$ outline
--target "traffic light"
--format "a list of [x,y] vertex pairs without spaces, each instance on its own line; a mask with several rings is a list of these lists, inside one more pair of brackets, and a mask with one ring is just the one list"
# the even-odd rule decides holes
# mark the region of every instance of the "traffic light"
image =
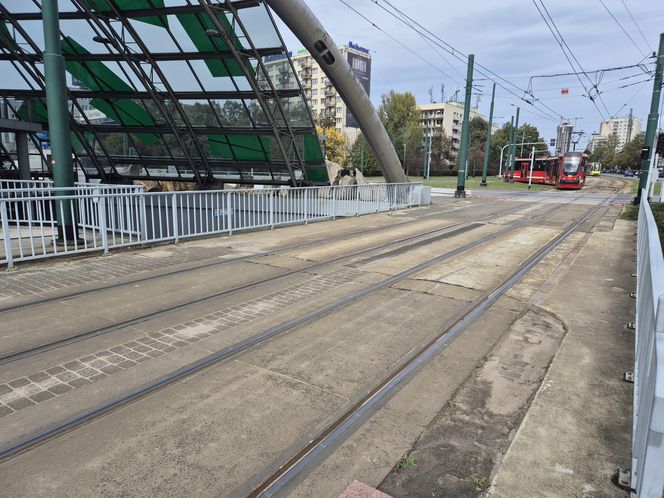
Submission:
[[648,146],[644,146],[642,149],[640,159],[643,160],[648,160],[650,157],[650,147]]
[[664,132],[662,132],[658,134],[658,138],[656,148],[656,153],[661,157],[659,158],[664,158]]
[[550,147],[555,147],[556,143],[556,139],[550,139]]

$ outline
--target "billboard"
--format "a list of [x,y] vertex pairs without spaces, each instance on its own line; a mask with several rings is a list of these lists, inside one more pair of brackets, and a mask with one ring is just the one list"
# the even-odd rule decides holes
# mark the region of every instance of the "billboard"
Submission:
[[[365,90],[368,96],[370,93],[371,60],[372,59],[366,56],[350,52],[347,52],[347,60],[351,68],[353,73]],[[346,126],[358,128],[359,126],[355,118],[348,108],[346,112]]]

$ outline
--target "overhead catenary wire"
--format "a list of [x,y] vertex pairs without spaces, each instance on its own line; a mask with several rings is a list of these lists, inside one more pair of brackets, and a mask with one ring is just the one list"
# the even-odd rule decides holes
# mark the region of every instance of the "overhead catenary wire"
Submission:
[[359,16],[361,17],[369,23],[376,29],[383,33],[402,47],[439,72],[451,80],[455,81],[451,76],[435,64],[428,60],[394,36],[389,33],[351,5],[345,0],[338,0],[343,4]]
[[651,50],[651,46],[640,27],[633,15],[631,11],[627,5],[624,0],[620,0],[623,5],[625,8],[632,21],[636,27],[645,43],[646,46],[649,51]]
[[[577,73],[576,77],[584,88],[588,97],[595,107],[602,118],[605,119],[604,114],[597,104],[592,92],[586,86],[580,76],[584,74],[599,97],[599,92],[596,84],[592,82],[587,74],[570,48],[565,41],[548,10],[544,4],[543,0],[539,0],[540,6],[536,0],[532,0],[541,17],[552,34],[555,40],[561,49],[573,72]],[[575,61],[580,71],[578,71],[570,57]],[[610,113],[604,103],[603,105],[608,115]]]
[[[624,27],[605,3],[603,0],[598,0],[610,16],[620,28],[623,32],[628,38],[631,42],[642,55],[646,56],[646,54],[636,43],[630,34],[629,34]],[[623,4],[624,6],[624,1]]]
[[[410,28],[421,36],[425,36],[435,44],[460,62],[465,64],[467,55],[462,52],[451,45],[429,30],[411,17],[406,14],[387,0],[383,0],[393,11],[380,4],[377,0],[369,0],[380,8]],[[483,75],[516,98],[529,104],[535,108],[548,115],[547,119],[554,122],[559,120],[560,114],[545,104],[540,105],[545,109],[539,109],[533,101],[529,101],[507,86],[510,86],[523,93],[523,89],[512,83],[485,66],[475,61],[476,73]],[[347,5],[345,1],[343,3]]]

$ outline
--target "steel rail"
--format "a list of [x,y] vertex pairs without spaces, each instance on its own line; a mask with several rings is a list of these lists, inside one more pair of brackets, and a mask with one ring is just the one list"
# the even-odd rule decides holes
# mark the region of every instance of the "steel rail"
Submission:
[[[370,285],[345,297],[254,335],[219,351],[206,356],[144,385],[130,391],[112,400],[61,421],[0,448],[0,462],[22,453],[136,401],[151,395],[181,380],[212,366],[234,357],[254,347],[303,325],[329,314],[371,293],[405,279],[434,265],[495,239],[516,229],[530,224],[532,219],[539,218],[549,213],[552,209],[535,217],[513,223],[502,229],[411,267],[397,274]],[[565,205],[570,204],[582,196],[578,196]]]
[[[401,239],[365,249],[295,270],[288,270],[281,274],[250,282],[181,303],[92,330],[76,333],[48,343],[0,355],[0,365],[10,363],[27,358],[112,332],[143,323],[195,305],[226,297],[292,276],[307,272],[345,260],[383,249],[397,244],[401,244],[430,235],[435,236],[402,248],[407,250],[412,246],[421,246],[422,242],[433,243],[444,238],[450,238],[480,227],[481,223],[469,221],[459,223],[409,236]],[[389,252],[383,257],[389,257],[393,252]],[[439,236],[433,235],[442,232]],[[376,257],[382,257],[379,253]]]
[[497,300],[517,283],[543,259],[602,208],[605,202],[610,201],[616,196],[614,194],[598,205],[592,208],[580,219],[572,223],[557,236],[541,248],[500,284],[489,292],[473,301],[439,328],[434,337],[371,388],[366,394],[355,401],[351,407],[331,422],[314,438],[285,463],[273,464],[276,469],[247,495],[249,498],[270,497],[281,490],[314,461],[332,448],[360,421],[377,410],[390,394],[394,394],[396,388],[405,381],[409,379],[430,359],[451,343],[454,339],[469,327],[479,316],[490,308]]
[[[355,231],[317,240],[309,240],[293,244],[277,249],[216,261],[198,264],[143,277],[136,278],[88,289],[76,290],[72,292],[63,293],[41,299],[0,308],[0,314],[56,301],[69,299],[117,288],[123,287],[193,271],[221,266],[241,261],[281,254],[292,250],[319,244],[326,244],[330,242],[347,239],[351,239],[357,236],[391,229],[413,223],[412,219],[394,224]],[[442,230],[455,227],[466,222],[458,222],[433,230]],[[515,210],[523,209],[524,206],[517,206],[504,212],[506,214]],[[477,222],[478,218],[474,218],[467,222]],[[430,232],[422,232],[423,236]]]

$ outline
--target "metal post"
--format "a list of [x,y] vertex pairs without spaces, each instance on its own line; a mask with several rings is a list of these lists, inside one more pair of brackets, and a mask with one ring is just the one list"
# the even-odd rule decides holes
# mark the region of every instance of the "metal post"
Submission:
[[269,220],[270,228],[273,230],[275,226],[274,221],[274,188],[270,188],[269,210],[270,208],[269,215]]
[[497,176],[501,177],[503,173],[502,169],[503,161],[503,155],[505,148],[509,146],[509,144],[507,144],[501,148],[499,164],[499,175]]
[[661,91],[664,68],[664,32],[660,36],[654,79],[654,83],[652,95],[650,112],[648,118],[647,126],[644,144],[644,148],[647,148],[642,156],[641,165],[641,174],[639,180],[639,190],[633,202],[634,206],[640,204],[641,198],[641,191],[646,187],[647,175],[651,159],[654,153],[656,135],[659,118],[659,113],[658,113],[661,95]]
[[304,223],[308,225],[308,190],[306,187],[303,192],[304,194],[304,204],[303,202],[304,208]]
[[487,187],[487,180],[489,160],[490,150],[491,145],[492,127],[494,109],[495,89],[497,84],[493,83],[491,104],[490,105],[490,112],[489,116],[487,136],[487,140],[485,144],[484,157],[482,179],[480,186]]
[[332,186],[331,185],[332,193],[332,219],[335,220],[336,218],[336,187]]
[[509,182],[509,170],[510,160],[512,153],[512,147],[514,140],[514,116],[512,116],[510,123],[509,140],[507,145],[508,147],[508,151],[507,158],[505,166],[504,175],[504,180]]
[[171,200],[172,204],[171,206],[172,222],[174,239],[176,243],[179,241],[179,231],[177,211],[177,193],[172,193]]
[[4,246],[7,263],[7,269],[14,269],[13,260],[13,255],[12,244],[9,230],[9,226],[7,208],[7,203],[4,201],[0,201],[0,220],[2,228],[4,242]]
[[534,165],[535,152],[535,148],[533,145],[531,155],[530,174],[529,175],[528,189],[532,188],[531,187],[532,181],[532,176]]
[[16,143],[17,161],[18,163],[20,179],[23,180],[31,180],[28,146],[28,136],[26,132],[15,132]]
[[[42,0],[42,12],[44,39],[45,47],[43,56],[50,143],[51,147],[51,161],[53,174],[54,188],[74,188],[74,181],[69,116],[67,108],[67,95],[65,71],[65,61],[61,53],[58,5],[57,0]],[[58,216],[58,242],[73,241],[77,236],[70,206],[71,200],[57,201],[62,207],[55,209]],[[58,190],[55,195],[71,195],[74,190]]]
[[465,198],[465,181],[468,159],[470,139],[470,126],[469,121],[470,107],[472,95],[473,68],[474,62],[474,54],[469,54],[468,59],[468,63],[465,94],[464,111],[462,126],[461,145],[459,156],[458,168],[457,189],[455,193],[455,197],[460,198]]
[[227,226],[229,237],[233,232],[233,212],[232,193],[227,191],[226,196],[226,206]]
[[514,176],[515,163],[516,153],[516,134],[518,130],[519,124],[519,119],[520,109],[521,108],[517,107],[514,130],[514,135],[513,133],[514,141],[512,147],[512,154],[510,160],[510,179],[512,180]]
[[107,197],[103,193],[97,198],[98,206],[100,232],[104,254],[105,255],[109,254],[108,238],[107,217],[107,209],[106,205]]

